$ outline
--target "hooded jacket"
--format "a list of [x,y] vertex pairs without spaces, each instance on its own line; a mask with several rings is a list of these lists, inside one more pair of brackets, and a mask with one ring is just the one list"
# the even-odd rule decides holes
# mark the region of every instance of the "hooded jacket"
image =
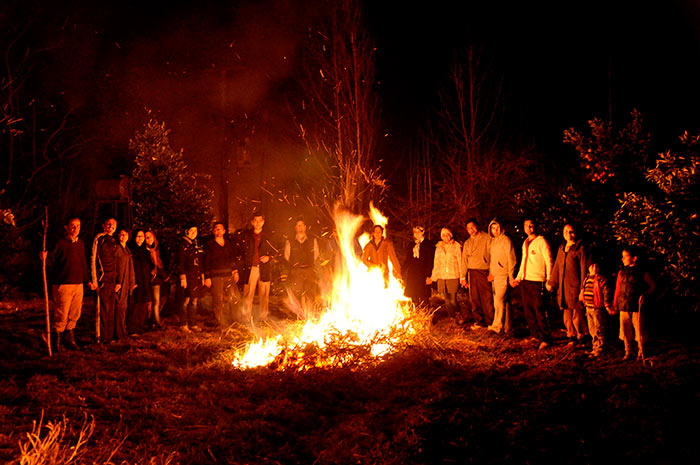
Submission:
[[522,254],[521,265],[516,279],[537,282],[545,282],[550,278],[552,267],[552,262],[549,244],[543,236],[538,235],[533,239],[526,238],[522,246]]
[[[505,233],[504,229],[500,222],[494,218],[489,224],[487,229],[491,237],[490,254],[490,266],[489,271],[495,277],[500,277],[504,276],[514,278],[515,268],[517,264],[515,250],[511,240]],[[498,224],[501,228],[501,233],[498,237],[494,237],[491,232],[491,228],[493,224]]]

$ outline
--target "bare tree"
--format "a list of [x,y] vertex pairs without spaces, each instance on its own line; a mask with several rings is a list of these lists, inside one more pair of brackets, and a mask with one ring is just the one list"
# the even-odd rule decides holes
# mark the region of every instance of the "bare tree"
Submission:
[[323,11],[320,26],[309,28],[309,45],[303,68],[305,73],[300,80],[306,98],[297,121],[303,138],[309,151],[316,159],[325,177],[322,202],[329,206],[338,201],[345,207],[355,211],[366,208],[370,200],[375,199],[386,189],[386,185],[379,173],[379,166],[375,150],[379,113],[379,107],[375,90],[374,48],[364,25],[358,0],[320,0]]
[[469,217],[476,217],[485,222],[495,214],[506,214],[512,210],[514,196],[525,188],[528,170],[532,163],[532,149],[511,149],[512,141],[503,136],[502,124],[504,111],[502,100],[503,80],[491,71],[489,64],[483,63],[480,55],[470,48],[463,61],[453,67],[450,77],[450,87],[442,93],[436,135],[433,139],[432,154],[425,154],[428,159],[440,161],[431,164],[436,182],[433,208],[443,223],[464,226]]
[[[39,47],[31,31],[39,25],[29,24],[20,27],[12,23],[8,15],[0,19],[0,29],[4,30],[0,38],[0,54],[2,58],[0,74],[0,156],[2,160],[0,194],[0,206],[11,209],[26,229],[40,218],[40,210],[35,207],[42,203],[52,202],[51,213],[62,217],[68,209],[76,206],[71,204],[80,201],[81,194],[76,188],[78,182],[68,161],[79,153],[83,143],[77,135],[76,128],[71,127],[72,111],[61,107],[59,96],[47,95],[41,84],[37,70],[45,61],[45,57],[52,49]],[[62,218],[54,223],[62,225]]]

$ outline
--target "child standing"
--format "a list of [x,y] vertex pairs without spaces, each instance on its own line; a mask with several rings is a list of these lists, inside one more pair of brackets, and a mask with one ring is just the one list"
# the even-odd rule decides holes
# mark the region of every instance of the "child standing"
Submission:
[[635,249],[627,246],[622,253],[622,260],[623,266],[618,273],[613,306],[613,310],[620,313],[620,339],[624,340],[625,352],[624,361],[632,358],[632,350],[633,340],[637,341],[638,350],[637,359],[644,361],[644,353],[645,331],[642,312],[645,297],[651,295],[654,291],[656,286],[650,275],[637,264],[638,255]]
[[588,273],[583,282],[579,298],[583,303],[585,307],[588,326],[589,331],[592,337],[592,348],[591,357],[599,357],[603,351],[604,345],[605,319],[605,311],[613,316],[611,293],[607,281],[603,276],[599,274],[599,267],[597,263],[593,262],[588,267]]

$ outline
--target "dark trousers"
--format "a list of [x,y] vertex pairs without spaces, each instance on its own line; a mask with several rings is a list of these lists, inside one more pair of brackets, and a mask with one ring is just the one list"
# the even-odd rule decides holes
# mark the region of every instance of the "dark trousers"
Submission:
[[115,338],[115,312],[116,302],[115,283],[102,283],[98,291],[100,306],[100,331],[101,341],[108,342]]
[[473,318],[477,324],[484,325],[492,325],[494,316],[493,295],[492,285],[488,280],[488,270],[468,269],[469,288],[469,292]]
[[290,271],[289,275],[288,286],[291,291],[300,302],[303,299],[309,302],[313,302],[315,298],[317,283],[315,271],[312,267],[293,267]]
[[536,338],[541,341],[547,342],[551,342],[551,334],[543,297],[544,282],[522,280],[520,284],[522,305],[524,314],[531,336]]
[[127,331],[126,320],[129,304],[130,297],[129,290],[122,287],[117,295],[117,298],[115,310],[115,333],[116,339],[121,340],[125,339],[128,335]]
[[133,303],[128,316],[128,325],[127,325],[129,333],[140,334],[146,330],[146,323],[151,313],[151,309],[152,303],[150,302],[138,303]]
[[180,325],[185,325],[190,326],[195,324],[195,320],[197,309],[198,299],[194,297],[183,296],[180,301],[180,311],[179,315]]

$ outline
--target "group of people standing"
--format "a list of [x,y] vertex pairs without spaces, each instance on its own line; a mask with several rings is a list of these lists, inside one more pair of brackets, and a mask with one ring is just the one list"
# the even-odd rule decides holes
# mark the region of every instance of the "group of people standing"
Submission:
[[[599,264],[589,256],[573,225],[567,223],[563,229],[563,241],[553,261],[548,242],[538,233],[534,220],[526,219],[523,225],[526,238],[522,245],[522,256],[518,271],[514,245],[497,218],[490,222],[485,233],[474,218],[467,222],[468,239],[461,244],[455,240],[449,227],[442,227],[438,243],[427,241],[423,227],[413,227],[413,241],[401,263],[382,225],[374,225],[371,239],[361,251],[363,262],[369,267],[381,267],[386,280],[390,272],[405,283],[406,295],[418,306],[428,305],[434,283],[447,311],[461,324],[465,322],[456,297],[460,286],[468,290],[474,330],[483,329],[510,336],[513,332],[512,290],[519,287],[521,306],[531,338],[541,350],[553,343],[545,302],[545,291],[555,292],[570,347],[582,346],[590,333],[592,356],[597,357],[605,350],[605,316],[620,313],[620,337],[625,343],[625,358],[632,357],[636,340],[638,358],[643,358],[645,335],[642,312],[645,299],[656,289],[653,280],[637,263],[638,255],[633,248],[624,248],[614,291],[600,272]],[[78,218],[70,218],[65,225],[65,237],[60,239],[46,260],[52,272],[52,293],[55,305],[54,328],[58,345],[78,349],[73,332],[81,313],[84,283],[97,292],[98,318],[97,337],[100,342],[107,342],[142,333],[151,326],[161,326],[161,288],[168,279],[155,233],[151,230],[136,230],[131,243],[127,229],[117,230],[117,221],[111,217],[103,223],[103,231],[95,237],[88,267]],[[214,223],[212,238],[201,248],[197,242],[197,226],[188,226],[175,249],[173,267],[181,330],[200,331],[196,319],[198,300],[208,288],[211,293],[213,311],[217,326],[225,326],[235,320],[245,323],[267,320],[271,279],[271,259],[279,253],[263,230],[265,222],[263,214],[254,213],[249,228],[230,238],[223,223]],[[289,296],[306,306],[313,303],[318,293],[317,266],[321,253],[317,239],[308,235],[305,221],[296,220],[294,236],[286,241],[282,255],[287,266],[286,285]],[[257,290],[259,300],[258,312],[253,316],[253,302]]]
[[636,357],[644,359],[645,330],[642,310],[647,297],[655,291],[655,284],[649,274],[638,263],[638,254],[632,246],[624,248],[622,254],[622,267],[618,274],[613,293],[607,281],[600,273],[599,263],[589,255],[583,243],[577,239],[575,228],[572,224],[566,224],[563,229],[564,242],[559,247],[553,261],[548,241],[537,232],[536,223],[529,218],[524,221],[523,228],[527,237],[523,243],[520,266],[516,273],[517,265],[515,247],[497,218],[490,222],[486,232],[481,230],[475,218],[467,221],[468,239],[462,244],[455,241],[451,230],[446,227],[440,230],[440,240],[433,246],[425,237],[423,227],[413,228],[414,243],[407,251],[404,263],[406,294],[417,304],[424,304],[431,295],[431,285],[436,282],[438,294],[444,297],[446,310],[460,323],[465,322],[456,297],[460,286],[468,289],[474,330],[484,328],[497,333],[513,335],[513,314],[510,296],[512,289],[519,288],[521,305],[531,340],[536,342],[539,349],[546,349],[552,342],[552,335],[545,303],[545,291],[556,292],[556,303],[561,312],[569,347],[583,347],[590,334],[592,358],[600,356],[605,349],[605,325],[606,315],[620,314],[620,339],[624,341],[625,359],[633,358],[636,341]]
[[[81,219],[74,217],[65,222],[64,237],[59,239],[50,253],[42,252],[50,273],[54,306],[53,329],[57,348],[79,349],[73,331],[81,315],[84,284],[96,292],[97,317],[96,338],[98,343],[107,343],[140,334],[152,327],[162,327],[161,311],[164,301],[160,288],[171,279],[165,268],[156,236],[152,230],[135,229],[132,242],[128,229],[117,229],[117,220],[109,217],[102,225],[103,231],[94,238],[88,261],[84,242],[79,238]],[[268,315],[271,274],[271,259],[277,252],[263,230],[265,216],[255,213],[251,221],[251,228],[243,230],[235,242],[229,238],[224,223],[214,223],[213,236],[202,248],[197,242],[198,230],[196,226],[187,227],[174,250],[172,268],[174,276],[180,327],[183,331],[200,331],[196,318],[198,302],[207,288],[211,292],[213,312],[219,326],[228,325],[234,318],[241,321],[266,320]],[[309,257],[303,220],[291,247],[286,253],[287,259],[294,261],[292,271],[305,269],[307,263],[318,258],[312,250]],[[259,311],[254,317],[252,311],[256,289],[259,297]],[[244,283],[242,296],[238,287],[240,280]]]

